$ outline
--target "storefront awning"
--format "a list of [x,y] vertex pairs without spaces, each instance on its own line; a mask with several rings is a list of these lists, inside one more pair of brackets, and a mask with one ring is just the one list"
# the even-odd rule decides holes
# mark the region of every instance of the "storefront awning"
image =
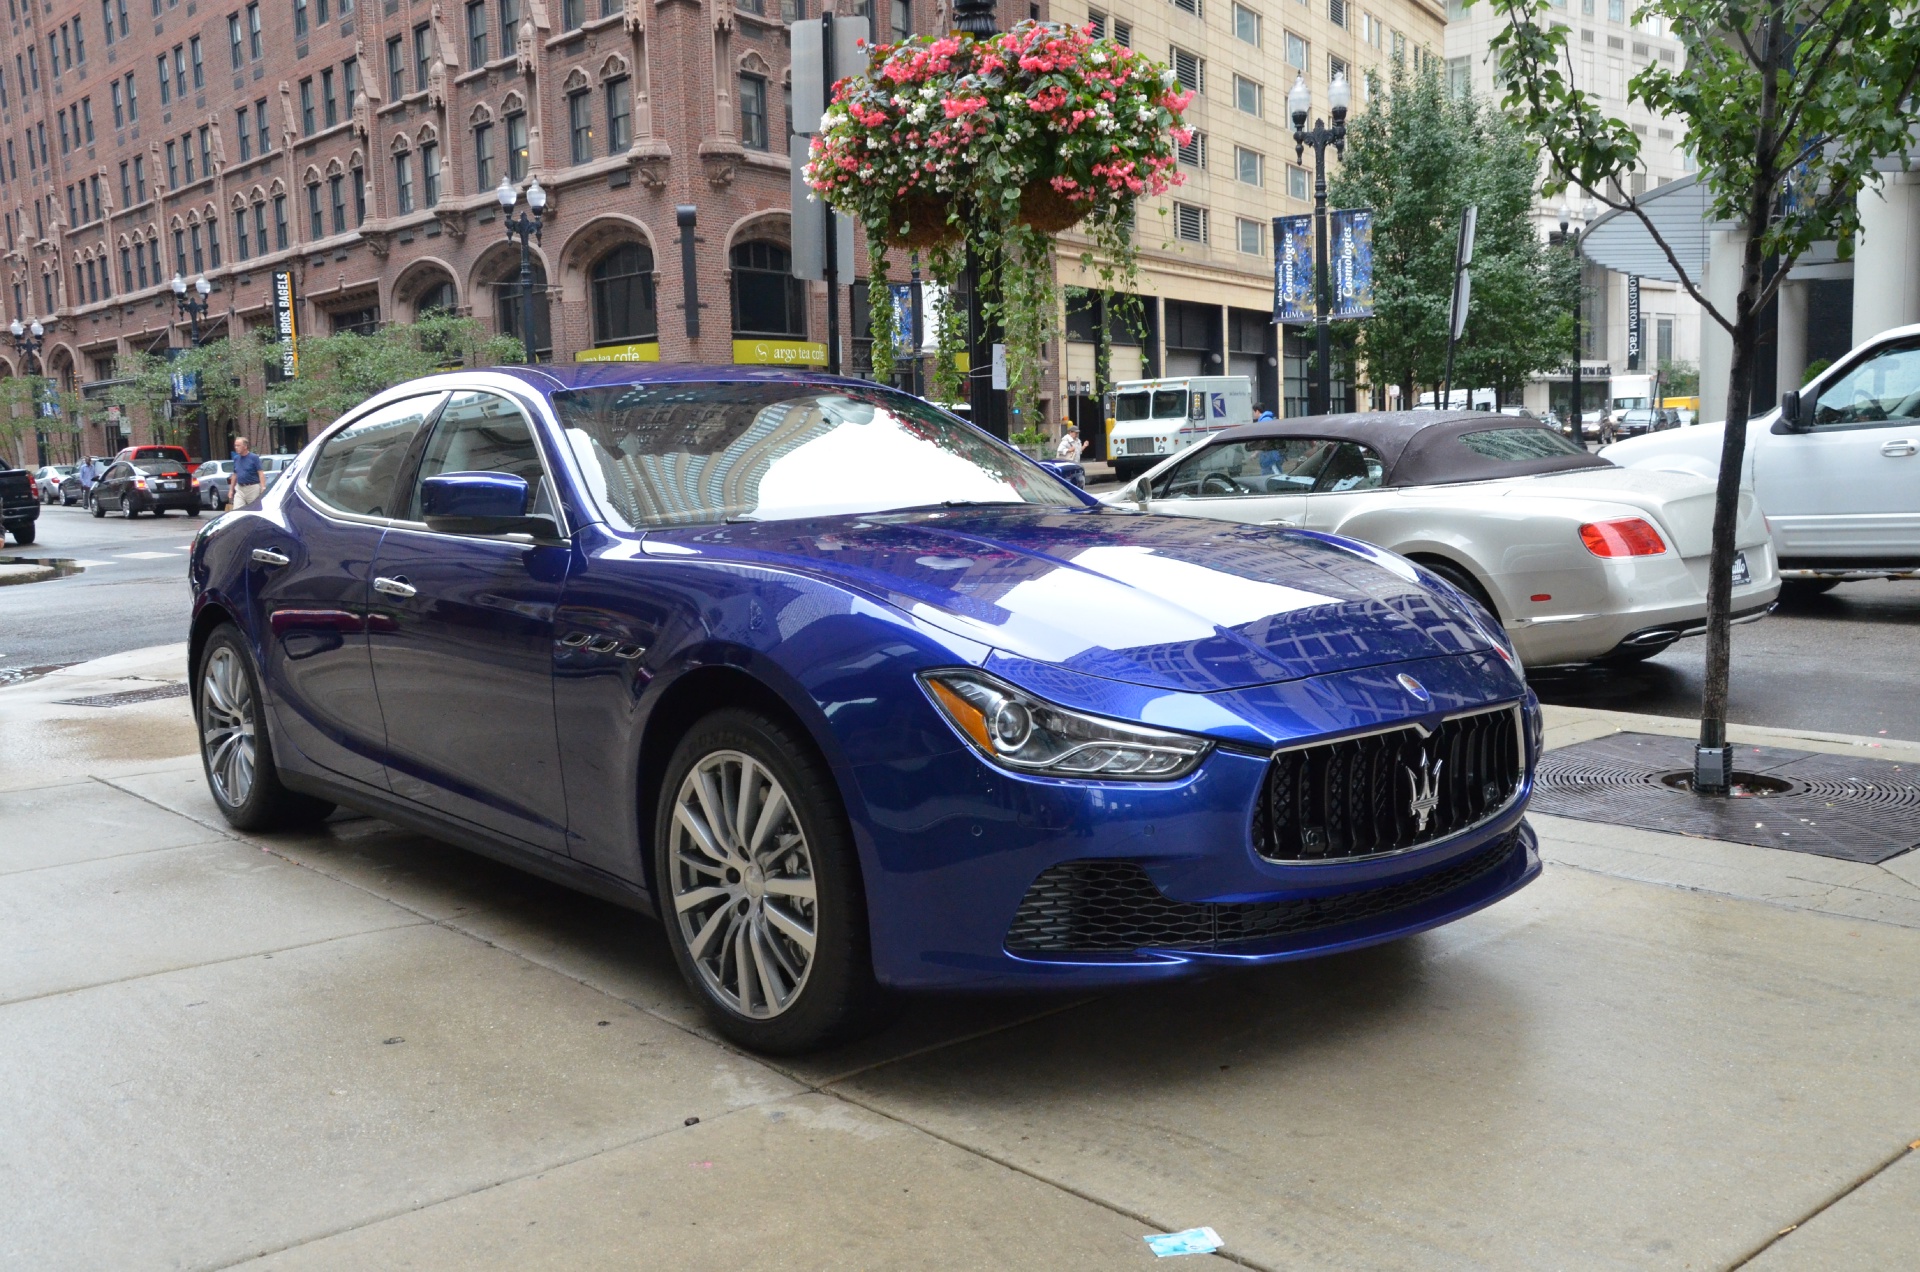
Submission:
[[[1710,220],[1710,196],[1695,174],[1659,187],[1640,197],[1639,204],[1696,286],[1705,278],[1710,236],[1714,230],[1731,226]],[[1679,283],[1679,275],[1640,217],[1630,212],[1610,210],[1593,222],[1582,239],[1586,257],[1615,272]]]

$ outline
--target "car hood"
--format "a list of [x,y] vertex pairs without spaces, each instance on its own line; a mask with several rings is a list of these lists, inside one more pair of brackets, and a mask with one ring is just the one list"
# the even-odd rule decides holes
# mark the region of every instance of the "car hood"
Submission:
[[1097,510],[1078,512],[1019,508],[963,508],[649,532],[648,554],[688,554],[799,570],[864,591],[929,625],[1023,658],[1134,684],[1199,692],[1232,689],[1430,657],[1488,650],[1493,644],[1474,616],[1450,594],[1430,589],[1407,563],[1369,547],[1286,530]]

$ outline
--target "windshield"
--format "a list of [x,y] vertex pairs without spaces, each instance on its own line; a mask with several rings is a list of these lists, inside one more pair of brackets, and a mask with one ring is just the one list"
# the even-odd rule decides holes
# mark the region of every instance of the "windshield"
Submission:
[[1151,396],[1145,391],[1119,393],[1116,398],[1115,411],[1115,419],[1119,422],[1130,422],[1151,418]]
[[595,498],[612,524],[625,528],[862,514],[933,505],[1008,503],[1074,508],[1087,506],[1065,484],[1038,465],[997,446],[980,432],[915,399],[885,390],[746,382],[742,383],[645,384],[562,391],[552,399],[567,441]]
[[183,475],[183,466],[180,461],[170,458],[141,458],[133,462],[134,466],[148,474],[157,475]]
[[1460,440],[1469,450],[1485,458],[1513,462],[1547,459],[1567,455],[1586,455],[1585,449],[1558,432],[1540,428],[1514,428],[1473,432],[1462,435]]

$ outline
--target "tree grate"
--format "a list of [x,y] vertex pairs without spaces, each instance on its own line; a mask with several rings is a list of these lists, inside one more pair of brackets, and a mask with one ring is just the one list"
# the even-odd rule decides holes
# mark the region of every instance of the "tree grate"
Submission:
[[109,708],[186,696],[190,689],[183,683],[161,685],[151,688],[99,694],[65,700],[58,700],[57,705],[64,705]]
[[1865,863],[1879,863],[1920,846],[1920,766],[1783,748],[1735,746],[1736,781],[1742,773],[1773,779],[1785,786],[1783,793],[1730,798],[1700,797],[1661,780],[1692,769],[1694,744],[1691,738],[1622,733],[1548,752],[1539,763],[1530,807],[1539,813],[1800,852]]

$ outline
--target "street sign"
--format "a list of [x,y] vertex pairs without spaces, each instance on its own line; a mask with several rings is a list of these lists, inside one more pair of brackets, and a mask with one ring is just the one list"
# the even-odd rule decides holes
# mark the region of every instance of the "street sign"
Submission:
[[991,350],[992,361],[991,370],[991,389],[1005,391],[1008,385],[1006,346],[1000,343],[994,343]]
[[1477,227],[1477,205],[1470,205],[1464,210],[1460,244],[1460,255],[1459,264],[1463,267],[1472,264]]
[[1632,371],[1642,370],[1642,314],[1641,277],[1630,274],[1627,278],[1626,309],[1626,330],[1627,370]]
[[281,346],[280,373],[283,379],[298,378],[298,342],[294,277],[292,271],[282,270],[271,273],[271,295],[275,333]]
[[[792,131],[808,135],[817,132],[829,98],[823,73],[822,24],[819,18],[794,22],[789,25],[792,102]],[[868,62],[866,43],[869,37],[868,18],[836,15],[832,23],[834,44],[832,65],[836,79],[865,72]]]
[[1451,331],[1452,340],[1458,341],[1463,335],[1469,311],[1471,290],[1471,270],[1463,267],[1459,272],[1453,304],[1453,323]]
[[1285,324],[1305,325],[1314,322],[1313,277],[1314,271],[1312,218],[1309,214],[1273,218],[1273,238],[1275,254],[1275,296],[1273,322]]

